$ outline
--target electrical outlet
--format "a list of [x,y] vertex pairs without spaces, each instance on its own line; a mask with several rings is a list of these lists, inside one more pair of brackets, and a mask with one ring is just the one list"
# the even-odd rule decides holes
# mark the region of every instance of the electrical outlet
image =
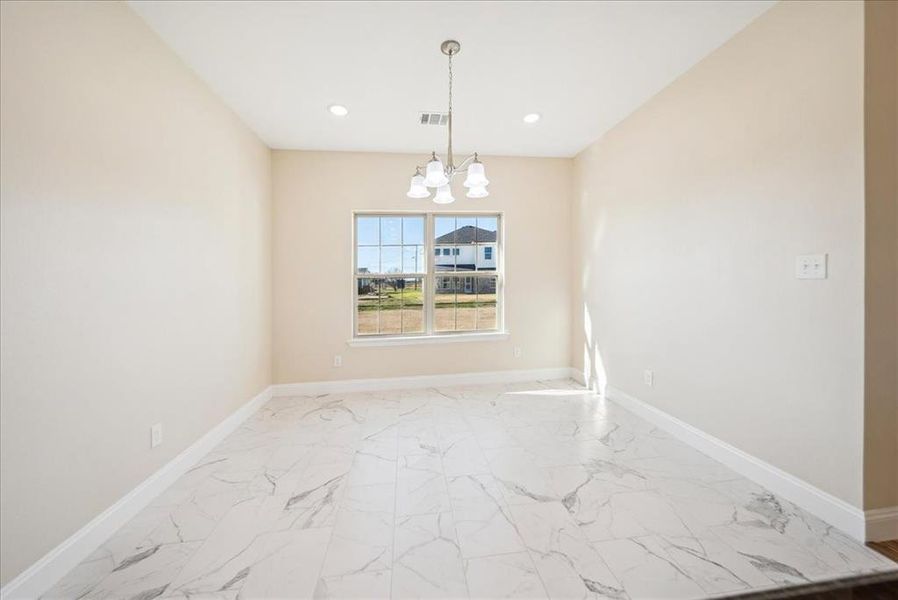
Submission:
[[521,358],[522,356],[522,349],[519,347],[514,347],[513,352],[514,357],[517,358]]
[[335,355],[334,358],[333,363],[333,367],[338,368],[342,367],[343,363],[341,355]]
[[652,387],[653,385],[653,371],[651,370],[645,370],[644,373],[644,382],[646,386]]
[[151,427],[151,448],[154,448],[162,444],[163,438],[162,427],[162,423],[157,423]]

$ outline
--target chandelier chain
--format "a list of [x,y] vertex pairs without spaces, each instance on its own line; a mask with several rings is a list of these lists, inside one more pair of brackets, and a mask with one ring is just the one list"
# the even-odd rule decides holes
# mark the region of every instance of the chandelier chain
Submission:
[[449,92],[448,103],[448,107],[450,114],[452,111],[452,92],[453,80],[452,61],[453,53],[450,51],[448,59],[448,76],[449,86],[448,85]]

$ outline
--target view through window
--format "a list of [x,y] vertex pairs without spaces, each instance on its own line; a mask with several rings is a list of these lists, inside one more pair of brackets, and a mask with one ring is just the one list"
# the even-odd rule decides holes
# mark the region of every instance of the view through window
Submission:
[[355,335],[360,336],[447,334],[459,332],[496,331],[500,326],[501,275],[500,264],[500,215],[493,214],[356,214],[355,219]]

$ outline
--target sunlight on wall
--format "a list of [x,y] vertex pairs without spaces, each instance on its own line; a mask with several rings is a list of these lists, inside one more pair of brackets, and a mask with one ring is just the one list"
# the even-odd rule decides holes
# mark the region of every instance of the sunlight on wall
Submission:
[[583,350],[584,354],[583,359],[583,381],[588,388],[596,392],[601,396],[604,397],[607,384],[607,375],[603,361],[597,343],[594,339],[592,321],[590,314],[588,305],[584,301],[583,308],[584,343]]

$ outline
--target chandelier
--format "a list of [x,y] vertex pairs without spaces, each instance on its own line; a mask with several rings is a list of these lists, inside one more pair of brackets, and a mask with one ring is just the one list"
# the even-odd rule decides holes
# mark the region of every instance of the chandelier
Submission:
[[454,163],[452,137],[453,114],[452,109],[452,86],[453,80],[452,59],[460,50],[460,43],[454,40],[447,40],[441,44],[440,49],[448,58],[448,144],[446,165],[433,152],[425,167],[417,166],[406,196],[412,198],[429,198],[431,191],[427,188],[436,189],[433,201],[439,204],[448,204],[454,202],[450,186],[451,180],[460,173],[466,173],[466,178],[463,184],[467,190],[466,197],[471,198],[483,198],[489,195],[486,187],[489,183],[485,175],[485,170],[476,153],[465,158],[457,167]]

